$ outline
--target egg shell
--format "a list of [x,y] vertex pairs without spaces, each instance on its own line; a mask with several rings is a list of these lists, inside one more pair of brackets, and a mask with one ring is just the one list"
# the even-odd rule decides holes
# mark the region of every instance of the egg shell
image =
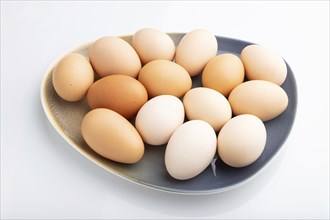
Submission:
[[88,89],[94,81],[94,72],[92,67],[88,60],[83,56],[77,53],[73,53],[66,56],[60,60],[55,69],[52,76],[52,82],[55,90],[58,95],[65,100],[70,101],[76,101],[80,100],[85,96]]
[[180,180],[184,180],[192,178],[196,176],[206,169],[209,165],[214,157],[216,150],[217,142],[216,135],[213,129],[207,122],[200,120],[193,120],[185,123],[180,126],[175,130],[170,139],[167,145],[165,152],[165,165],[168,172],[173,178]]
[[282,85],[286,78],[287,74],[287,68],[285,62],[282,57],[272,50],[261,45],[249,45],[242,50],[240,57],[245,67],[246,75],[249,80],[264,80],[272,82],[278,85]]
[[141,70],[139,74],[138,79],[145,87],[147,90],[150,99],[151,98],[160,95],[172,95],[178,97],[182,97],[192,86],[192,81],[189,75],[185,69],[179,65],[173,62],[166,60],[155,60],[146,64]]
[[136,78],[141,68],[141,63],[137,53],[129,43],[119,37],[107,36],[108,37],[103,37],[95,41],[90,47],[89,51],[90,61],[95,71],[99,76],[103,77],[116,74],[130,76]]
[[243,82],[245,73],[244,72],[244,67],[242,61],[235,55],[227,53],[216,56],[208,62],[203,71],[202,76],[202,82],[203,86],[216,90],[228,98],[229,93],[237,86]]
[[138,162],[143,157],[144,151],[144,144],[139,134],[131,123],[119,114],[109,109],[99,108],[100,109],[95,109],[87,113],[83,119],[81,127],[82,134],[85,141],[95,152],[104,157],[114,161],[129,164]]
[[278,85],[268,81],[260,80],[251,80],[243,83],[234,88],[230,94],[228,99],[232,109],[234,115],[247,114],[252,114],[258,117],[263,121],[267,121],[272,119],[284,112],[288,105],[288,97],[285,91]]
[[128,119],[136,115],[139,110],[148,100],[148,95],[146,90],[140,82],[134,78],[124,75],[112,75],[100,79],[94,83],[89,89],[87,95],[87,100],[89,105],[92,109],[99,108],[107,108],[115,111],[123,116]]
[[190,90],[186,93],[183,99],[183,102],[187,118],[191,120],[197,119],[206,121],[211,125],[217,133],[225,123],[232,118],[232,112],[231,107],[228,101],[222,94],[215,90],[208,88],[201,87],[197,87]]
[[215,36],[210,32],[206,30],[202,29],[197,29],[188,33],[182,38],[177,47],[175,58],[175,62],[184,67],[191,76],[195,76],[202,72],[202,71],[205,66],[209,61],[211,59],[216,56],[218,48],[218,44]]
[[233,118],[226,123],[220,131],[218,137],[218,153],[220,157],[224,162],[230,166],[235,167],[244,167],[250,165],[258,159],[262,153],[265,147],[267,136],[266,130],[264,125],[262,121],[257,117],[253,115],[246,114],[240,115]]
[[158,59],[163,59],[172,61],[174,57],[176,48],[174,43],[172,39],[165,33],[157,29],[151,28],[145,28],[138,31],[133,35],[132,40],[132,45],[138,54],[143,65],[151,61]]
[[136,117],[135,124],[136,128],[145,142],[152,145],[161,145],[167,143],[172,134],[177,127],[183,123],[185,114],[183,105],[180,99],[174,96],[168,95],[162,95],[153,98],[143,105],[139,111]]

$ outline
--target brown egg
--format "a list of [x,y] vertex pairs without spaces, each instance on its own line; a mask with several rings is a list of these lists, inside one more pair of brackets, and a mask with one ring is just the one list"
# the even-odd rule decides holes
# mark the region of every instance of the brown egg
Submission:
[[109,109],[99,108],[100,109],[95,109],[86,114],[82,122],[81,128],[83,137],[87,144],[97,153],[102,156],[111,160],[123,163],[127,163],[129,164],[138,162],[142,157],[144,153],[144,144],[138,132],[130,122],[117,113]]
[[201,87],[197,87],[188,91],[183,98],[183,102],[185,110],[186,116],[189,120],[203,120],[209,123],[213,128],[217,133],[225,123],[232,118],[232,112],[231,107],[227,99],[220,93],[215,90],[209,88]]
[[136,78],[141,68],[141,63],[139,58],[137,54],[131,45],[124,40],[118,37],[108,36],[110,37],[104,37],[99,39],[92,44],[89,51],[90,60],[93,67],[96,73],[102,77],[116,74],[123,75],[127,75]]
[[243,64],[240,59],[236,56],[232,54],[226,53],[227,54],[222,54],[215,57],[208,62],[203,71],[202,78],[202,82],[203,86],[216,90],[222,94],[227,97],[233,88],[242,83],[244,79],[244,68]]
[[184,68],[177,64],[173,62],[166,60],[154,60],[145,65],[141,70],[139,74],[138,79],[145,87],[147,90],[150,98],[160,95],[172,95],[178,97],[182,97],[192,86],[192,81],[188,73]]
[[152,28],[145,28],[138,31],[133,35],[132,42],[133,47],[137,52],[140,58],[143,65],[153,60],[160,59],[170,60],[172,61],[174,57],[176,48],[174,43],[172,39],[165,33],[159,30]]
[[235,115],[247,114],[251,114],[256,116],[263,121],[267,121],[272,119],[284,112],[287,107],[288,103],[288,97],[285,91],[281,87],[274,83],[268,81],[260,80],[252,80],[243,83],[233,89],[228,98],[230,104]]
[[87,59],[83,56],[77,53],[73,53],[66,56],[58,63],[54,72],[53,71],[52,79],[53,85],[56,92],[59,96],[65,100],[70,101],[77,101],[82,99],[85,95],[88,89],[92,84],[94,80],[94,74],[93,69],[91,65]]
[[113,75],[102,78],[94,83],[89,89],[87,95],[87,100],[89,105],[92,109],[99,108],[107,108],[117,112],[123,116],[128,119],[134,116],[148,99],[148,95],[146,90],[144,86],[137,80],[131,77],[123,75]]

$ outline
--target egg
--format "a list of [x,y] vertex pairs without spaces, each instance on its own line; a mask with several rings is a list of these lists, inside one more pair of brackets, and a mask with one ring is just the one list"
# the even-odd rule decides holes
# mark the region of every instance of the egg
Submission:
[[197,29],[188,33],[182,38],[177,47],[175,58],[175,62],[184,67],[191,76],[195,76],[202,72],[202,71],[205,66],[209,61],[211,59],[217,55],[218,45],[216,37],[210,32],[206,30],[202,29]]
[[198,87],[190,90],[186,93],[183,99],[183,102],[187,118],[191,120],[197,119],[206,121],[211,125],[217,133],[225,123],[232,118],[232,112],[231,107],[227,99],[219,92],[209,88]]
[[287,74],[287,69],[286,64],[282,57],[272,50],[261,45],[249,45],[243,49],[240,56],[245,68],[247,78],[250,80],[264,80],[272,82],[278,85],[282,85],[286,78]]
[[170,139],[166,147],[165,154],[165,165],[166,169],[171,176],[176,179],[181,180],[186,180],[192,178],[196,176],[206,169],[209,165],[214,157],[216,152],[217,140],[216,135],[213,129],[207,122],[200,120],[193,120],[185,123],[181,125],[175,130]]
[[52,76],[52,82],[55,90],[58,95],[65,100],[70,101],[79,101],[85,96],[88,89],[92,84],[94,80],[94,72],[92,67],[88,60],[83,56],[77,53],[73,53],[66,56],[60,60],[55,69]]
[[226,53],[217,56],[213,58],[208,62],[203,71],[202,76],[202,86],[210,88],[216,90],[222,94],[227,97],[233,88],[242,83],[244,79],[244,67],[242,61],[237,56],[233,54]]
[[234,117],[228,121],[223,127],[219,133],[218,138],[218,153],[221,159],[228,165],[234,167],[244,167],[249,165],[256,161],[260,156],[264,150],[266,142],[267,136],[266,130],[264,125],[262,121],[257,117],[253,115],[245,114]]
[[87,101],[89,105],[92,109],[99,108],[107,108],[115,111],[124,117],[128,119],[136,115],[139,110],[148,100],[148,96],[147,92],[145,88],[139,81],[134,78],[124,75],[112,75],[100,79],[94,83],[89,89],[87,93]]
[[81,127],[83,137],[87,144],[98,154],[106,158],[117,162],[130,164],[138,162],[143,157],[144,151],[144,144],[139,134],[131,123],[117,113],[111,110],[102,108],[98,108],[89,112],[84,116]]
[[141,63],[137,53],[129,43],[119,37],[107,36],[99,39],[94,42],[90,47],[89,51],[90,61],[96,73],[101,77],[117,74],[130,76],[136,78],[141,68]]
[[177,64],[173,62],[166,60],[155,60],[146,64],[141,70],[139,74],[138,79],[145,87],[147,90],[150,99],[151,98],[160,95],[172,95],[178,97],[182,97],[192,86],[192,81],[190,76],[184,68]]
[[281,87],[274,83],[268,81],[260,80],[250,80],[252,81],[247,81],[239,85],[233,89],[228,98],[229,101],[232,108],[233,114],[237,115],[244,114],[252,114],[258,117],[263,121],[267,121],[272,119],[284,112],[288,105],[288,97],[285,91]]
[[174,43],[172,39],[165,33],[157,29],[151,28],[145,28],[138,31],[133,35],[132,40],[132,45],[138,54],[143,65],[153,60],[160,59],[168,60],[172,61],[174,57],[176,48]]
[[168,95],[161,95],[151,99],[146,103],[142,107],[139,111],[136,117],[135,124],[136,128],[145,142],[152,145],[161,145],[167,143],[170,137],[176,128],[183,123],[185,114],[183,105],[180,99],[174,96]]

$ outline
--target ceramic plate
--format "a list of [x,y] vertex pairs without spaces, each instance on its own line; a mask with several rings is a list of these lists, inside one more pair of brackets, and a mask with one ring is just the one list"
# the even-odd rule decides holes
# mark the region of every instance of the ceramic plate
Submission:
[[[57,63],[63,56],[70,52],[79,52],[88,58],[88,49],[91,43],[87,43],[72,50],[55,60],[46,73],[41,86],[41,99],[44,110],[49,120],[58,133],[74,148],[90,160],[112,173],[129,181],[152,188],[168,192],[186,194],[204,194],[220,192],[234,188],[241,185],[249,180],[263,169],[274,157],[282,147],[291,130],[295,117],[297,102],[297,92],[295,78],[289,66],[287,65],[288,72],[286,80],[282,86],[289,98],[289,104],[285,112],[276,118],[265,123],[267,134],[267,140],[264,152],[256,162],[244,168],[233,168],[223,163],[220,158],[216,157],[207,169],[206,169],[198,176],[189,180],[179,181],[170,177],[165,168],[164,160],[165,146],[153,146],[145,145],[145,153],[141,161],[136,164],[128,165],[115,162],[104,158],[95,153],[85,142],[81,134],[80,127],[83,117],[90,109],[87,104],[86,99],[78,102],[68,102],[61,99],[56,93],[52,85],[52,74]],[[217,37],[219,47],[218,54],[227,52],[239,55],[242,49],[246,46],[252,44],[248,42],[224,37]],[[176,44],[176,45],[185,34],[179,33],[169,34]],[[201,86],[201,80],[200,75],[193,78],[193,87]],[[123,36],[122,38],[128,42],[131,42],[131,36]]]

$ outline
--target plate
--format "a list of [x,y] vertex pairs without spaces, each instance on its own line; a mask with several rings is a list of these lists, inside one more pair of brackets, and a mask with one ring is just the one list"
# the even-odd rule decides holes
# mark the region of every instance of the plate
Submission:
[[[199,175],[189,180],[180,181],[172,178],[166,171],[164,160],[164,156],[166,145],[158,146],[153,146],[145,145],[145,153],[141,161],[135,164],[128,165],[115,162],[102,157],[95,153],[85,142],[82,136],[80,128],[81,123],[84,116],[90,109],[87,103],[86,99],[76,102],[69,102],[65,101],[58,96],[55,91],[52,84],[52,74],[58,61],[68,53],[73,52],[77,52],[88,58],[88,50],[91,43],[87,43],[65,53],[54,61],[47,70],[41,85],[41,99],[43,108],[50,122],[55,129],[70,145],[87,158],[103,168],[120,177],[138,184],[155,189],[173,193],[186,194],[207,194],[221,192],[238,187],[247,182],[262,170],[270,163],[279,152],[288,136],[293,125],[296,112],[297,100],[297,91],[295,79],[291,69],[286,63],[288,71],[286,79],[282,86],[288,95],[289,101],[287,109],[278,117],[265,123],[267,134],[267,140],[265,148],[262,154],[256,162],[244,168],[233,168],[223,163],[219,157],[215,157],[211,164]],[[218,54],[229,52],[239,56],[243,48],[253,43],[225,37],[216,36],[219,45]],[[177,46],[184,33],[168,33]],[[193,87],[201,86],[201,75],[193,77]],[[121,38],[130,43],[132,36],[122,36]]]

